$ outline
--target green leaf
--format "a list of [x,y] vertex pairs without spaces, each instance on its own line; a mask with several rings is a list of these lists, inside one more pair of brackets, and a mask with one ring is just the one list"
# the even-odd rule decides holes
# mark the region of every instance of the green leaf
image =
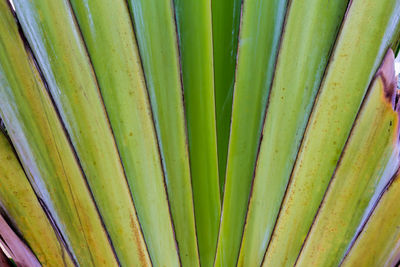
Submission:
[[232,108],[233,92],[235,79],[236,61],[237,57],[238,37],[242,0],[212,0],[212,19],[214,72],[215,98],[215,104],[217,136],[218,154],[219,181],[220,185],[221,197],[222,199],[224,186],[230,130]]
[[344,22],[314,107],[305,134],[289,185],[275,229],[264,260],[264,266],[282,266],[294,264],[315,215],[321,202],[345,144],[366,91],[387,49],[396,34],[396,28],[399,24],[400,1],[396,0],[375,1],[371,0],[353,0],[345,16]]
[[274,1],[263,0],[259,1],[245,0],[242,7],[241,29],[240,30],[236,76],[234,92],[232,115],[231,132],[227,164],[227,168],[220,229],[215,266],[233,266],[237,261],[252,178],[260,137],[264,113],[268,95],[274,71],[275,64],[286,8],[286,1],[272,0]]
[[64,246],[61,239],[53,229],[44,212],[15,154],[13,149],[5,135],[0,132],[0,204],[1,208],[12,221],[14,225],[22,235],[24,239],[42,265],[65,266],[73,266],[73,260]]
[[[369,218],[360,235],[357,239],[342,263],[342,266],[346,267],[355,266],[383,266],[387,267],[392,266],[396,266],[398,263],[400,251],[399,245],[400,239],[400,230],[399,226],[400,222],[400,210],[398,207],[400,192],[400,176],[398,172],[394,177],[392,182],[388,186],[384,192],[378,204]],[[398,124],[398,119],[396,123]]]
[[122,0],[113,1],[111,6],[107,0],[87,0],[83,1],[71,0],[74,9],[87,46],[110,121],[133,197],[138,216],[152,262],[156,266],[178,266],[179,262],[168,204],[167,193],[164,186],[164,179],[150,105],[129,11],[126,2]]
[[399,140],[399,115],[395,108],[397,79],[395,79],[394,66],[394,56],[393,51],[389,50],[376,76],[363,103],[332,179],[320,208],[298,260],[296,266],[338,266],[352,239],[356,235],[358,225],[360,225],[375,203],[385,186],[392,177],[399,167],[400,160],[398,155],[400,151]]
[[[281,45],[278,56],[275,74],[267,108],[262,140],[258,157],[243,237],[238,265],[241,266],[260,265],[272,233],[285,191],[314,101],[317,93],[344,14],[347,6],[347,0],[335,1],[315,0],[301,1],[293,0],[288,11],[287,19]],[[295,48],[292,44],[297,44]]]
[[69,249],[78,263],[83,266],[97,266],[101,264],[109,266],[116,266],[117,262],[92,198],[84,177],[60,121],[34,64],[25,49],[24,44],[20,37],[15,20],[5,1],[1,0],[0,5],[0,115],[3,120],[31,184],[46,212],[57,225]]
[[199,265],[193,204],[193,200],[187,142],[185,115],[182,95],[183,91],[180,73],[181,71],[173,1],[153,0],[129,0],[137,40],[151,102],[158,139],[161,153],[174,227],[182,264],[184,266],[194,267]]
[[33,2],[28,0],[19,0],[14,1],[18,18],[36,57],[48,85],[49,90],[56,105],[74,146],[98,208],[121,264],[126,265],[150,264],[149,258],[124,172],[104,107],[95,76],[69,2],[65,0],[52,1],[46,0],[38,0]]
[[175,0],[175,6],[179,38],[182,67],[182,74],[185,102],[192,183],[197,236],[201,266],[212,266],[214,261],[220,218],[220,194],[217,149],[217,142],[215,114],[212,32],[211,1],[197,1]]

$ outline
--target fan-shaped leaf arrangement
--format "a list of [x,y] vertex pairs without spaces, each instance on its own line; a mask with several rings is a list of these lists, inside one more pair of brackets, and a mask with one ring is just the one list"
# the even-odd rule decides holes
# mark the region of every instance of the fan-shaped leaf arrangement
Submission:
[[220,267],[243,266],[395,266],[400,258],[400,192],[399,97],[394,68],[395,51],[400,47],[400,0],[173,0],[12,0],[0,0],[0,115],[2,123],[0,135],[0,220],[0,266],[216,266]]

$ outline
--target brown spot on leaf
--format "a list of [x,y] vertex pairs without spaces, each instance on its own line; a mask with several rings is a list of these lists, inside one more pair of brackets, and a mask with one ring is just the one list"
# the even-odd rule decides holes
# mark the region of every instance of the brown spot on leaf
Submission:
[[149,260],[147,256],[147,251],[145,251],[144,241],[141,233],[137,224],[138,224],[138,222],[131,214],[130,218],[131,224],[131,228],[134,234],[135,240],[135,244],[136,242],[138,250],[137,252],[139,257],[139,262],[140,260],[141,264],[140,266],[149,266]]
[[389,49],[386,54],[384,58],[380,67],[377,72],[376,77],[380,77],[383,83],[384,87],[384,93],[387,100],[392,104],[394,110],[395,108],[396,92],[397,82],[397,78],[395,74],[395,70],[394,65],[395,57],[393,52],[392,49]]

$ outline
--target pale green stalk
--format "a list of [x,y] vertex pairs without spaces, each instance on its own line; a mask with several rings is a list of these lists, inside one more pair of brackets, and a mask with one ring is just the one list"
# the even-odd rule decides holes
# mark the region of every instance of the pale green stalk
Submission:
[[176,29],[173,1],[157,0],[128,0],[134,23],[134,27],[142,62],[153,113],[161,153],[172,217],[182,265],[192,267],[199,266],[199,259],[195,225],[195,221],[189,161],[185,115],[183,101],[183,90],[181,82],[181,71],[178,42],[178,37]]
[[129,11],[125,0],[115,0],[111,6],[108,0],[70,0],[76,15],[94,68],[105,105],[116,140],[118,148],[133,197],[138,216],[151,259],[154,266],[179,266],[179,261],[164,183],[164,179],[156,135],[153,123],[151,109],[148,96]]
[[348,10],[324,79],[314,106],[291,178],[278,220],[265,256],[264,266],[292,266],[298,255],[329,183],[353,125],[356,116],[367,89],[386,52],[398,30],[400,6],[400,0],[386,0],[377,2],[373,0],[353,0]]
[[117,266],[118,264],[89,190],[82,172],[49,96],[38,72],[20,37],[15,19],[7,5],[6,0],[1,0],[0,5],[0,114],[6,127],[31,184],[47,214],[55,222],[76,262],[83,266],[98,266],[102,264],[108,266]]
[[121,264],[126,265],[150,265],[150,261],[137,218],[135,209],[114,139],[92,67],[75,18],[68,0],[14,0],[17,15],[21,25],[45,78],[50,92],[74,146],[98,208]]
[[400,166],[399,149],[399,115],[395,105],[397,80],[394,75],[394,56],[393,51],[389,50],[382,65],[370,87],[357,118],[325,196],[305,243],[296,265],[301,266],[338,266],[357,231],[358,226],[364,224],[367,217],[385,186]]
[[24,239],[42,265],[59,266],[73,266],[73,260],[64,246],[59,235],[55,230],[49,221],[38,200],[10,143],[6,136],[0,132],[0,207],[12,221],[14,225],[22,235]]
[[275,67],[276,58],[286,9],[286,0],[244,0],[242,8],[242,14],[238,48],[236,77],[234,91],[230,140],[228,153],[226,177],[224,191],[222,212],[215,266],[234,266],[237,261],[244,224],[254,167],[261,134],[263,119],[270,87]]
[[400,210],[398,206],[400,194],[400,175],[396,174],[393,181],[385,191],[374,211],[355,243],[344,260],[341,266],[346,267],[366,266],[373,267],[392,267],[396,265],[400,259],[400,230],[399,226],[400,222]]
[[266,112],[266,119],[263,130],[263,137],[257,162],[250,201],[238,264],[240,266],[251,266],[260,265],[264,255],[274,227],[296,157],[316,95],[320,86],[329,57],[334,45],[341,22],[347,7],[348,0],[331,1],[319,0],[292,0],[289,8],[283,37],[278,56],[276,68],[268,106]]

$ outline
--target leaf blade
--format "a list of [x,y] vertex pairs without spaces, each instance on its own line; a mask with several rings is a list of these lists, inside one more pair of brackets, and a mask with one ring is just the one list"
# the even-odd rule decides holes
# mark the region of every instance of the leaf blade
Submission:
[[230,131],[234,85],[236,66],[239,27],[240,21],[242,0],[213,0],[211,4],[212,6],[212,20],[213,42],[214,75],[215,97],[216,126],[217,130],[218,159],[219,179],[221,199],[222,201],[225,178]]
[[215,118],[215,110],[212,41],[211,1],[189,1],[175,0],[175,6],[180,47],[182,70],[182,77],[185,101],[191,174],[197,237],[199,250],[200,262],[201,266],[212,266],[214,258],[218,233],[220,214],[220,196],[217,151],[217,142]]
[[[68,0],[58,1],[39,0],[34,2],[23,0],[14,1],[16,13],[26,36],[46,80],[50,92],[70,137],[84,171],[98,208],[119,260],[122,264],[135,265],[150,265],[150,261],[137,218],[135,209],[120,159],[98,87],[97,82],[71,8]],[[112,176],[114,183],[108,183]]]
[[9,142],[4,134],[0,132],[0,162],[3,162],[0,166],[0,175],[2,178],[0,182],[0,204],[2,208],[15,224],[29,246],[42,265],[46,264],[53,265],[73,266],[73,261],[48,220],[38,201],[38,200]]
[[398,225],[399,225],[400,217],[398,206],[398,198],[400,194],[400,183],[399,176],[397,173],[393,178],[393,182],[388,187],[383,194],[379,202],[355,243],[342,262],[342,266],[354,266],[360,264],[367,266],[395,266],[398,262],[400,253],[399,246],[400,235]]
[[[400,162],[398,156],[399,150],[398,137],[399,115],[394,104],[396,95],[395,87],[396,81],[394,74],[394,57],[393,52],[389,50],[378,73],[371,85],[344,150],[312,227],[305,242],[304,247],[298,259],[297,266],[324,266],[339,265],[341,260],[352,240],[353,236],[357,236],[357,227],[364,224],[363,222],[386,185],[398,169]],[[390,84],[386,81],[395,81]]]
[[153,265],[179,266],[179,262],[164,183],[164,179],[150,105],[148,96],[129,11],[125,0],[114,1],[110,6],[107,1],[99,0],[93,1],[89,0],[81,1],[72,0],[71,3],[77,17],[99,84],[100,89],[110,121],[133,198],[138,216]]
[[[260,265],[264,255],[278,215],[285,191],[313,104],[320,84],[343,16],[347,5],[347,1],[334,1],[327,4],[326,1],[294,1],[289,6],[286,25],[278,58],[263,130],[263,136],[260,146],[246,221],[246,225],[242,239],[239,266]],[[298,44],[295,50],[293,44]]]
[[181,260],[182,266],[199,266],[199,261],[193,204],[193,199],[188,152],[186,127],[183,100],[182,94],[183,90],[181,82],[181,68],[179,59],[178,40],[176,29],[173,1],[147,0],[129,0],[130,10],[133,18],[135,31],[151,103],[161,153],[172,217]]
[[2,73],[0,81],[0,113],[20,159],[34,190],[56,222],[76,260],[82,265],[91,266],[104,263],[110,266],[116,266],[117,262],[83,175],[44,85],[37,70],[25,48],[19,34],[15,20],[5,2],[1,0],[0,33],[2,38],[0,53],[0,72]]
[[274,71],[275,62],[285,15],[287,1],[258,1],[244,0],[242,7],[242,13],[237,60],[237,66],[233,100],[231,130],[229,145],[220,230],[218,239],[217,252],[215,266],[230,266],[236,264],[244,222],[251,182],[258,147],[260,139],[264,112]]
[[[369,2],[353,0],[351,5],[346,14],[344,23],[335,48],[333,55],[310,118],[299,154],[283,204],[272,239],[266,254],[264,265],[271,265],[293,264],[295,261],[333,173],[340,155],[342,151],[367,88],[396,32],[396,26],[399,22],[398,13],[400,6],[400,1]],[[280,250],[283,245],[286,250]],[[357,56],[353,53],[357,50]],[[386,14],[390,10],[390,15]]]

